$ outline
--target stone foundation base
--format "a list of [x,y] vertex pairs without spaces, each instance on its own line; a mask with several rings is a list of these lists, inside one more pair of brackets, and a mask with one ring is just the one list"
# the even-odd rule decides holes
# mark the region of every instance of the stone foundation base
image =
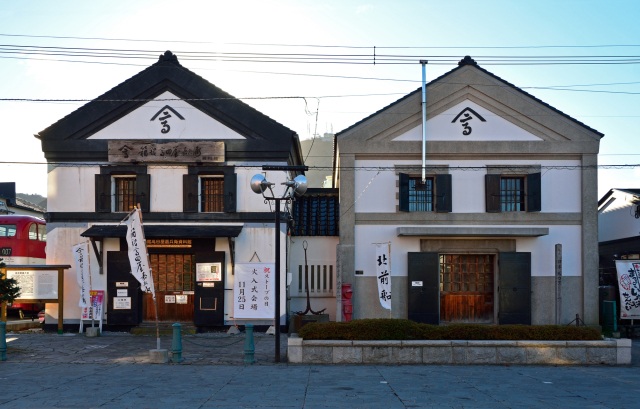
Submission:
[[468,365],[472,364],[523,365],[626,365],[631,364],[631,339],[610,339],[599,341],[336,341],[304,340],[300,338],[288,338],[288,363],[319,364],[455,364]]

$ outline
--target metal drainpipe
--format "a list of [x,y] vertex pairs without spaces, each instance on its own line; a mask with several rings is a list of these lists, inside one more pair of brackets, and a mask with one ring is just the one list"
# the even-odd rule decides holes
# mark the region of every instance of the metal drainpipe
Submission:
[[422,182],[425,183],[426,181],[426,116],[427,118],[426,111],[426,64],[429,62],[426,60],[420,60],[420,64],[422,65],[422,176]]

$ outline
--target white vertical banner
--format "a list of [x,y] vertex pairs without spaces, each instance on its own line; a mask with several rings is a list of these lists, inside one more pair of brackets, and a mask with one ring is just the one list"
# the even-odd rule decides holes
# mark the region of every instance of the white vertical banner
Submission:
[[78,244],[72,247],[72,251],[74,258],[77,277],[77,282],[80,288],[79,307],[84,308],[88,307],[90,303],[91,281],[89,264],[90,260],[89,247],[89,242]]
[[375,243],[376,247],[376,257],[375,261],[378,290],[379,299],[382,307],[388,310],[391,310],[391,282],[390,271],[391,273],[390,265],[390,243]]
[[239,263],[235,265],[234,288],[234,319],[250,318],[269,319],[274,319],[275,297],[275,265],[272,263]]
[[147,250],[141,221],[139,213],[140,209],[136,208],[125,222],[127,229],[126,239],[128,247],[128,256],[131,268],[131,274],[140,282],[142,291],[153,294],[155,299],[155,292],[153,280],[148,262]]
[[640,319],[640,260],[629,261],[625,260],[616,260],[616,267],[619,286],[620,302],[620,319]]

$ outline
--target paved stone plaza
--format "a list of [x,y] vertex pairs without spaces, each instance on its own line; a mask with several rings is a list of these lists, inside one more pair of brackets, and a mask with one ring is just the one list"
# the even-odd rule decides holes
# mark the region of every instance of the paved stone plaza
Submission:
[[[274,362],[274,336],[259,333],[254,336],[256,364],[244,365],[244,334],[228,335],[224,333],[183,335],[183,363],[151,364],[148,359],[149,350],[156,347],[156,337],[109,333],[94,338],[76,334],[7,334],[8,345],[7,360],[0,363],[3,384],[0,408],[385,408],[638,408],[637,397],[640,391],[639,349],[640,340],[634,340],[634,353],[632,366],[544,366],[366,365],[297,365]],[[162,348],[171,348],[171,338],[162,337]],[[286,341],[282,339],[283,361]]]

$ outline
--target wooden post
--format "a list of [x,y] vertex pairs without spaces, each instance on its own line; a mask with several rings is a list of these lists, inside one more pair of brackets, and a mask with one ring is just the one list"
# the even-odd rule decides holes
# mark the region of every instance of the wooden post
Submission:
[[58,266],[58,326],[57,330],[58,334],[63,334],[64,306],[64,268]]
[[[1,304],[0,319],[1,321],[6,323],[7,321],[7,304],[4,300]],[[5,279],[6,277],[6,268],[2,268],[0,271],[0,278]]]

